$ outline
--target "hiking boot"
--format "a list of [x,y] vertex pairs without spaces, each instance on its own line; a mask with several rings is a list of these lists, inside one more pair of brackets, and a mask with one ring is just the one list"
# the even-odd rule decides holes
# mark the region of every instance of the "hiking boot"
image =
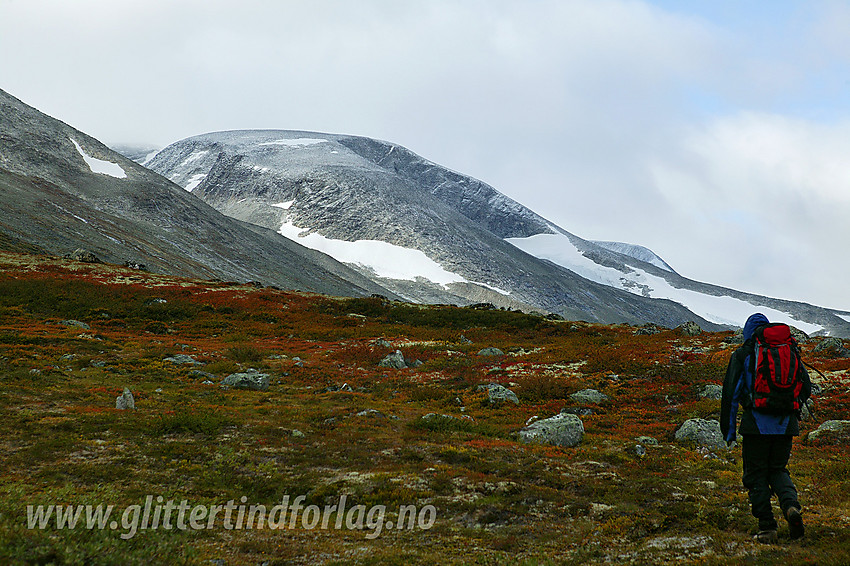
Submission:
[[786,511],[785,515],[789,525],[790,537],[792,540],[801,538],[804,534],[804,527],[801,510],[796,507],[789,507]]
[[775,544],[778,540],[777,530],[763,530],[754,536],[754,541],[764,544]]

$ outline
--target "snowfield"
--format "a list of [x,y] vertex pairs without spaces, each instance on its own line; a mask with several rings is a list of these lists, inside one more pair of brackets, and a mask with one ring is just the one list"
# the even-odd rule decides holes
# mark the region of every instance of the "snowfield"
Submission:
[[292,139],[282,139],[270,142],[260,143],[256,145],[261,146],[273,146],[277,145],[291,147],[301,147],[319,144],[322,143],[326,143],[330,140],[325,139],[311,138],[296,138]]
[[539,234],[526,238],[509,238],[505,240],[533,256],[551,261],[568,269],[587,279],[624,290],[632,293],[654,298],[668,299],[681,304],[696,314],[714,323],[740,327],[752,313],[761,312],[773,322],[783,322],[792,325],[809,334],[824,329],[819,325],[796,320],[787,313],[763,306],[755,305],[733,297],[708,295],[693,291],[674,287],[665,279],[637,269],[629,273],[624,273],[616,269],[599,265],[582,254],[572,243],[566,235],[559,234]]
[[87,154],[78,143],[75,139],[69,138],[93,173],[103,174],[117,178],[122,179],[127,177],[125,170],[121,166],[116,163],[95,158]]
[[287,220],[281,227],[278,233],[306,247],[326,253],[340,262],[361,265],[374,271],[377,276],[394,279],[411,280],[421,277],[442,285],[457,282],[468,282],[464,278],[446,270],[419,250],[407,248],[376,240],[365,240],[347,241],[330,239],[316,232],[302,235],[306,230],[297,226]]
[[203,172],[192,176],[189,180],[187,184],[184,188],[186,191],[191,192],[201,183],[206,176]]

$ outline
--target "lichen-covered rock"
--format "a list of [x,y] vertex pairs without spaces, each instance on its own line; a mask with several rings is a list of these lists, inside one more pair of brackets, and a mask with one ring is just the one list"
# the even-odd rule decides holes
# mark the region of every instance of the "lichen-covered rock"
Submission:
[[198,365],[203,365],[190,356],[183,354],[176,354],[176,355],[169,357],[164,358],[163,361],[173,363],[179,365],[187,364]]
[[717,400],[721,400],[723,388],[721,386],[714,384],[707,384],[699,391],[699,397],[704,399]]
[[498,348],[492,347],[488,347],[480,350],[478,353],[479,356],[503,356],[504,352]]
[[78,248],[73,252],[65,256],[76,261],[87,263],[101,263],[101,261],[95,254],[88,250]]
[[688,336],[696,336],[702,334],[702,329],[696,322],[692,321],[688,321],[675,329],[682,334]]
[[577,403],[596,404],[609,400],[609,397],[600,391],[593,389],[584,389],[570,395],[570,398]]
[[220,384],[240,389],[246,389],[263,391],[268,389],[269,383],[269,375],[250,368],[248,371],[239,373],[229,374]]
[[694,442],[702,446],[713,448],[721,448],[726,446],[720,427],[720,423],[715,420],[710,420],[694,418],[686,420],[675,434],[675,439],[680,442]]
[[818,353],[829,357],[840,358],[850,357],[850,350],[844,347],[843,341],[836,337],[826,337],[817,344],[813,350],[814,353]]
[[845,444],[850,444],[850,420],[830,420],[824,422],[817,430],[813,431],[808,434],[808,440],[811,441],[819,440],[828,441]]
[[407,365],[404,356],[400,350],[395,350],[394,352],[388,355],[381,360],[378,364],[379,367],[399,369],[403,369],[407,367]]
[[123,393],[116,398],[116,409],[123,410],[131,409],[135,409],[135,404],[134,397],[132,393],[128,388],[124,388]]
[[584,428],[581,419],[576,415],[565,413],[561,413],[552,417],[536,421],[519,432],[520,440],[527,443],[536,442],[568,447],[577,446],[584,437]]
[[90,330],[91,328],[89,324],[76,320],[63,320],[60,324],[71,327],[75,327],[80,328],[84,330]]
[[515,404],[519,404],[519,400],[514,392],[507,388],[497,383],[489,383],[477,386],[479,390],[487,389],[488,393],[488,398],[491,403],[498,404],[509,401]]

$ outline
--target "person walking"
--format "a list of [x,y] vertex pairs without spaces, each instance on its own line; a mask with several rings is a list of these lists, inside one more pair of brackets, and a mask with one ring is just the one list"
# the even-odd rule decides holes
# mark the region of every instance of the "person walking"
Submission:
[[740,423],[740,432],[742,436],[743,484],[747,488],[752,514],[758,521],[758,532],[754,537],[756,541],[768,544],[778,542],[778,526],[771,504],[772,494],[776,494],[783,514],[789,526],[790,539],[798,539],[804,535],[804,526],[797,491],[788,469],[793,437],[799,434],[800,409],[811,395],[811,383],[807,372],[799,357],[799,350],[787,324],[771,324],[764,314],[757,313],[748,317],[743,330],[744,344],[732,352],[725,376],[721,404],[721,431],[730,447],[737,439],[736,426],[738,407],[744,408]]

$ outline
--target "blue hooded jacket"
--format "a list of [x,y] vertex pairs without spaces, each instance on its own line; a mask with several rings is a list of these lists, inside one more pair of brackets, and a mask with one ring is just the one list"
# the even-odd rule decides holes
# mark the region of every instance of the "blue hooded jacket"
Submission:
[[[745,396],[749,396],[753,389],[754,378],[751,372],[751,357],[753,353],[751,341],[755,332],[759,327],[769,323],[767,317],[760,312],[750,316],[744,325],[743,334],[746,343],[732,354],[725,377],[721,405],[721,430],[727,443],[736,440],[736,424],[738,408]],[[776,415],[762,413],[754,409],[746,409],[741,420],[741,434],[783,435],[799,435],[799,424],[796,414]],[[803,383],[801,394],[801,402],[807,400],[812,390],[806,369],[801,364],[799,378]]]

